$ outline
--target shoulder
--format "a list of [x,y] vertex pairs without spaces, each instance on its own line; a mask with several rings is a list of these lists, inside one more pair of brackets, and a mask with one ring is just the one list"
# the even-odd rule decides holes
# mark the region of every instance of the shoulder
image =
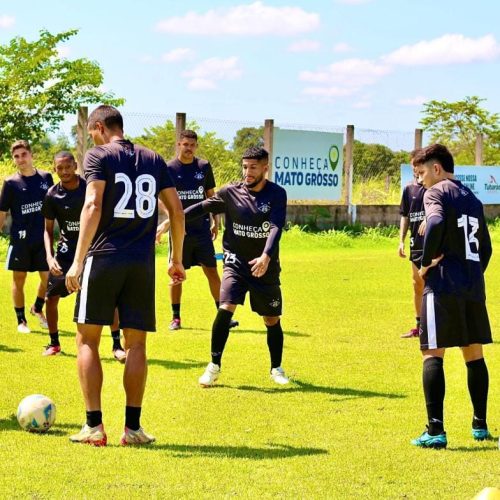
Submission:
[[196,158],[198,168],[202,168],[204,169],[211,168],[211,165],[209,161],[205,159],[200,158]]
[[286,190],[281,186],[271,181],[267,181],[267,186],[269,190],[274,196],[279,197],[285,197],[286,199]]
[[61,187],[62,189],[60,182],[58,182],[50,187],[47,192],[46,196],[49,197],[55,196]]

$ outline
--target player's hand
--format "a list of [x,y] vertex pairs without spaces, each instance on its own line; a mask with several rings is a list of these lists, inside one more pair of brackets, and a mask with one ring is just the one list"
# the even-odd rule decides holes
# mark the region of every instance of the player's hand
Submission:
[[167,232],[170,226],[170,223],[168,219],[167,219],[157,226],[156,235],[156,242],[158,245],[161,241],[161,238],[164,233]]
[[252,260],[248,263],[253,267],[251,267],[252,275],[255,277],[262,277],[267,271],[270,260],[270,257],[264,253],[259,257]]
[[424,236],[425,235],[426,225],[426,219],[424,219],[421,223],[418,229],[418,233],[420,236]]
[[211,233],[212,237],[212,241],[214,241],[217,239],[218,233],[218,225],[214,222],[213,222],[210,228]]
[[431,264],[427,266],[422,266],[419,271],[419,274],[421,278],[425,278],[426,275],[429,269],[436,266],[442,260],[445,254],[441,254],[439,257],[432,259]]
[[406,256],[404,248],[404,242],[400,242],[399,244],[398,253],[401,258],[406,258]]
[[182,283],[186,278],[186,274],[182,263],[175,263],[170,260],[168,269],[168,273],[171,279],[169,286],[175,286]]
[[50,273],[55,276],[61,276],[63,273],[62,269],[54,256],[48,261],[49,271]]
[[73,262],[70,268],[66,274],[65,284],[67,289],[70,293],[75,292],[81,289],[80,282],[80,277],[82,273],[83,269],[83,263]]

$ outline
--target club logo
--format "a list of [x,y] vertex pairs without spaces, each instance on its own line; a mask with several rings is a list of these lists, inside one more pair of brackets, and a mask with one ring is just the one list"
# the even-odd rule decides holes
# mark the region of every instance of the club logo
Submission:
[[269,212],[271,208],[270,203],[264,203],[259,206],[258,205],[258,210],[263,213],[267,213]]
[[200,181],[204,179],[204,175],[203,172],[199,171],[200,172],[197,172],[194,176],[195,179]]
[[339,154],[339,150],[337,146],[333,144],[330,148],[329,153],[329,161],[332,171],[335,171],[337,167],[339,160],[340,155]]
[[272,307],[275,308],[279,307],[280,303],[280,300],[278,299],[274,299],[268,304]]
[[47,189],[48,191],[48,187],[49,187],[47,183],[46,182],[42,182],[40,185],[40,187],[41,189],[46,191]]

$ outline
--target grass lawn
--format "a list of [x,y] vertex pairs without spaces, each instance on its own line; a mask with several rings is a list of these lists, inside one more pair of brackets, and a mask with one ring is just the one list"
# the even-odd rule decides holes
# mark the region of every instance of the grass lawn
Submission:
[[[284,235],[282,247],[285,347],[284,366],[293,381],[288,387],[276,387],[270,382],[266,340],[261,320],[245,306],[235,312],[241,326],[230,335],[218,386],[203,390],[196,383],[209,359],[211,323],[216,312],[200,269],[192,269],[185,284],[182,309],[183,329],[172,334],[167,328],[170,317],[164,254],[157,258],[157,332],[148,339],[149,373],[142,423],[158,440],[152,447],[142,449],[118,447],[123,424],[122,366],[112,358],[109,328],[104,330],[101,348],[104,369],[103,410],[109,445],[104,450],[69,443],[68,435],[79,430],[84,421],[84,408],[77,379],[72,311],[74,298],[63,299],[59,312],[64,355],[44,359],[40,354],[49,337],[30,322],[34,332],[29,335],[16,334],[10,294],[10,273],[0,270],[0,496],[40,498],[168,497],[195,498],[219,497],[268,498],[407,498],[469,498],[487,486],[500,486],[500,453],[496,442],[475,443],[470,436],[471,407],[466,386],[466,373],[459,349],[448,351],[445,368],[447,379],[445,415],[449,444],[447,451],[415,449],[408,442],[423,431],[426,419],[421,384],[421,363],[417,339],[399,339],[399,335],[413,325],[410,263],[397,257],[397,240],[373,231],[358,239],[339,232],[320,236],[291,231]],[[56,423],[47,435],[30,434],[20,430],[14,415],[20,399],[31,393],[44,393],[55,401],[58,413]],[[485,348],[490,374],[489,428],[496,437],[500,432],[500,346],[498,341]],[[490,318],[494,334],[500,333],[500,256],[496,253],[486,274]],[[27,282],[27,304],[34,298],[36,279],[32,274]],[[500,242],[499,224],[492,232],[497,249]]]

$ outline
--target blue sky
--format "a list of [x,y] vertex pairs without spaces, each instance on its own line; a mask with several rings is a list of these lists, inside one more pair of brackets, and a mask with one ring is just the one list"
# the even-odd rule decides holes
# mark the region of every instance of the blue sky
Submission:
[[105,74],[104,88],[127,100],[123,110],[128,112],[173,114],[177,111],[187,112],[188,116],[261,123],[265,118],[274,118],[277,123],[343,126],[349,123],[359,128],[411,131],[418,125],[423,102],[432,99],[455,101],[474,94],[487,99],[484,107],[493,112],[500,111],[498,84],[500,73],[500,2],[493,0],[466,1],[462,0],[250,0],[188,1],[105,2],[92,0],[83,2],[2,0],[0,4],[0,44],[16,36],[34,39],[41,28],[56,32],[78,27],[80,33],[61,48],[61,55],[71,58],[86,57],[98,61]]

